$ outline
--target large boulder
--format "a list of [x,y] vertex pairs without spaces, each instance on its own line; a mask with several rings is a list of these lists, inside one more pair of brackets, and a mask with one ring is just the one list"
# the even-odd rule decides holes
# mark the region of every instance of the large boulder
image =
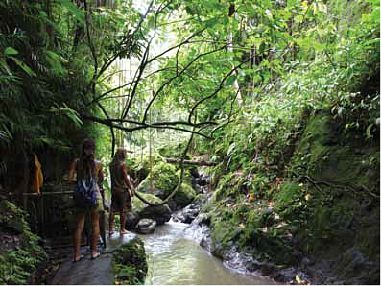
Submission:
[[141,182],[137,188],[137,191],[145,193],[151,193],[164,200],[166,198],[167,198],[176,187],[178,183],[178,175],[175,166],[164,162],[160,162],[154,166],[148,176]]
[[157,225],[161,225],[170,220],[172,211],[167,204],[162,204],[163,202],[161,199],[151,194],[138,193],[138,195],[147,201],[156,205],[150,205],[143,202],[138,198],[135,195],[132,200],[132,208],[139,218],[140,219],[144,218],[148,218],[152,219],[156,221]]
[[134,230],[135,228],[135,227],[139,221],[139,217],[138,213],[134,211],[129,211],[131,212],[127,212],[126,217],[126,224],[125,226],[127,230]]
[[175,209],[180,209],[184,207],[193,202],[196,196],[197,195],[195,190],[188,184],[187,183],[183,183],[182,182],[181,187],[176,193],[172,199],[174,201]]
[[189,224],[197,217],[200,211],[201,206],[197,203],[193,203],[186,206],[186,207],[178,211],[172,215],[174,221]]

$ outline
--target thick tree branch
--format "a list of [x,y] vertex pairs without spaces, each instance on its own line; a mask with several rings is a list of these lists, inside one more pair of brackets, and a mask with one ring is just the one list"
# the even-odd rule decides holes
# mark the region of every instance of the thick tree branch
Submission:
[[150,128],[161,129],[168,129],[189,133],[194,133],[201,136],[205,138],[211,139],[211,137],[205,134],[198,131],[194,131],[178,127],[175,126],[177,125],[162,125],[159,123],[150,124],[144,123],[140,123],[138,126],[134,127],[126,127],[121,124],[114,124],[113,120],[98,118],[98,117],[82,114],[81,116],[83,120],[88,120],[94,122],[126,132],[132,132],[136,131]]

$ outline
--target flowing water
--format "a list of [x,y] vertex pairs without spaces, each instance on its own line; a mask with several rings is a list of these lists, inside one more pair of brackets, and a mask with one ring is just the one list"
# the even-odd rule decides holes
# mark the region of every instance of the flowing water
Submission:
[[201,233],[199,228],[190,228],[189,225],[170,221],[164,225],[156,228],[155,233],[147,235],[140,235],[144,242],[146,251],[149,268],[145,284],[151,285],[164,284],[204,284],[214,285],[219,284],[244,285],[252,285],[275,284],[272,279],[265,277],[249,275],[245,275],[229,269],[225,267],[221,260],[213,256],[204,250],[200,245]]

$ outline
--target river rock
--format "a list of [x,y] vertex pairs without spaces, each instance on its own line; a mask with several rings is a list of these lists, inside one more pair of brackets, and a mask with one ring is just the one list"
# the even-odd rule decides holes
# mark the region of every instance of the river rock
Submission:
[[155,230],[156,224],[155,220],[151,219],[140,219],[136,227],[136,229],[139,233],[146,234],[153,233]]
[[165,205],[159,205],[153,206],[149,205],[142,210],[138,215],[142,218],[150,218],[156,221],[157,225],[161,225],[170,220],[171,216],[171,210],[167,204],[163,204]]
[[194,220],[192,223],[192,224],[196,224],[202,226],[208,226],[209,228],[211,221],[211,216],[209,214],[205,213],[200,213]]
[[173,209],[180,209],[184,207],[193,202],[196,196],[196,191],[192,188],[190,184],[183,182],[180,189],[178,190],[177,191],[172,199],[173,200],[175,204],[175,208]]
[[126,224],[125,226],[127,230],[134,230],[136,226],[140,219],[138,214],[134,211],[129,211],[131,212],[127,212],[126,217]]
[[197,203],[192,203],[184,208],[172,214],[172,217],[175,222],[180,222],[184,223],[189,224],[197,217],[200,211],[201,206]]
[[134,195],[132,202],[132,208],[135,212],[139,218],[139,219],[148,218],[155,220],[157,225],[161,225],[170,220],[172,211],[167,204],[163,204],[162,205],[163,201],[152,194],[147,194],[139,193],[139,196],[143,198],[147,201],[151,203],[157,205],[150,205],[143,202],[138,198]]
[[298,274],[297,270],[293,267],[289,267],[281,270],[274,275],[274,279],[277,281],[287,283],[293,283],[293,282],[295,278]]

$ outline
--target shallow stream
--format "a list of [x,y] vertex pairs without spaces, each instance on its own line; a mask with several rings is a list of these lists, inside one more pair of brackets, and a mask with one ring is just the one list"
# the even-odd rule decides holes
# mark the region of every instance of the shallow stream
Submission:
[[143,239],[145,246],[149,268],[145,284],[149,285],[166,284],[204,284],[214,285],[218,284],[243,285],[252,285],[275,284],[272,279],[265,277],[242,274],[236,271],[231,270],[224,266],[223,262],[206,251],[200,245],[200,241],[201,237],[200,228],[191,228],[189,225],[170,221],[162,226],[156,228],[155,233],[146,235],[138,235]]

